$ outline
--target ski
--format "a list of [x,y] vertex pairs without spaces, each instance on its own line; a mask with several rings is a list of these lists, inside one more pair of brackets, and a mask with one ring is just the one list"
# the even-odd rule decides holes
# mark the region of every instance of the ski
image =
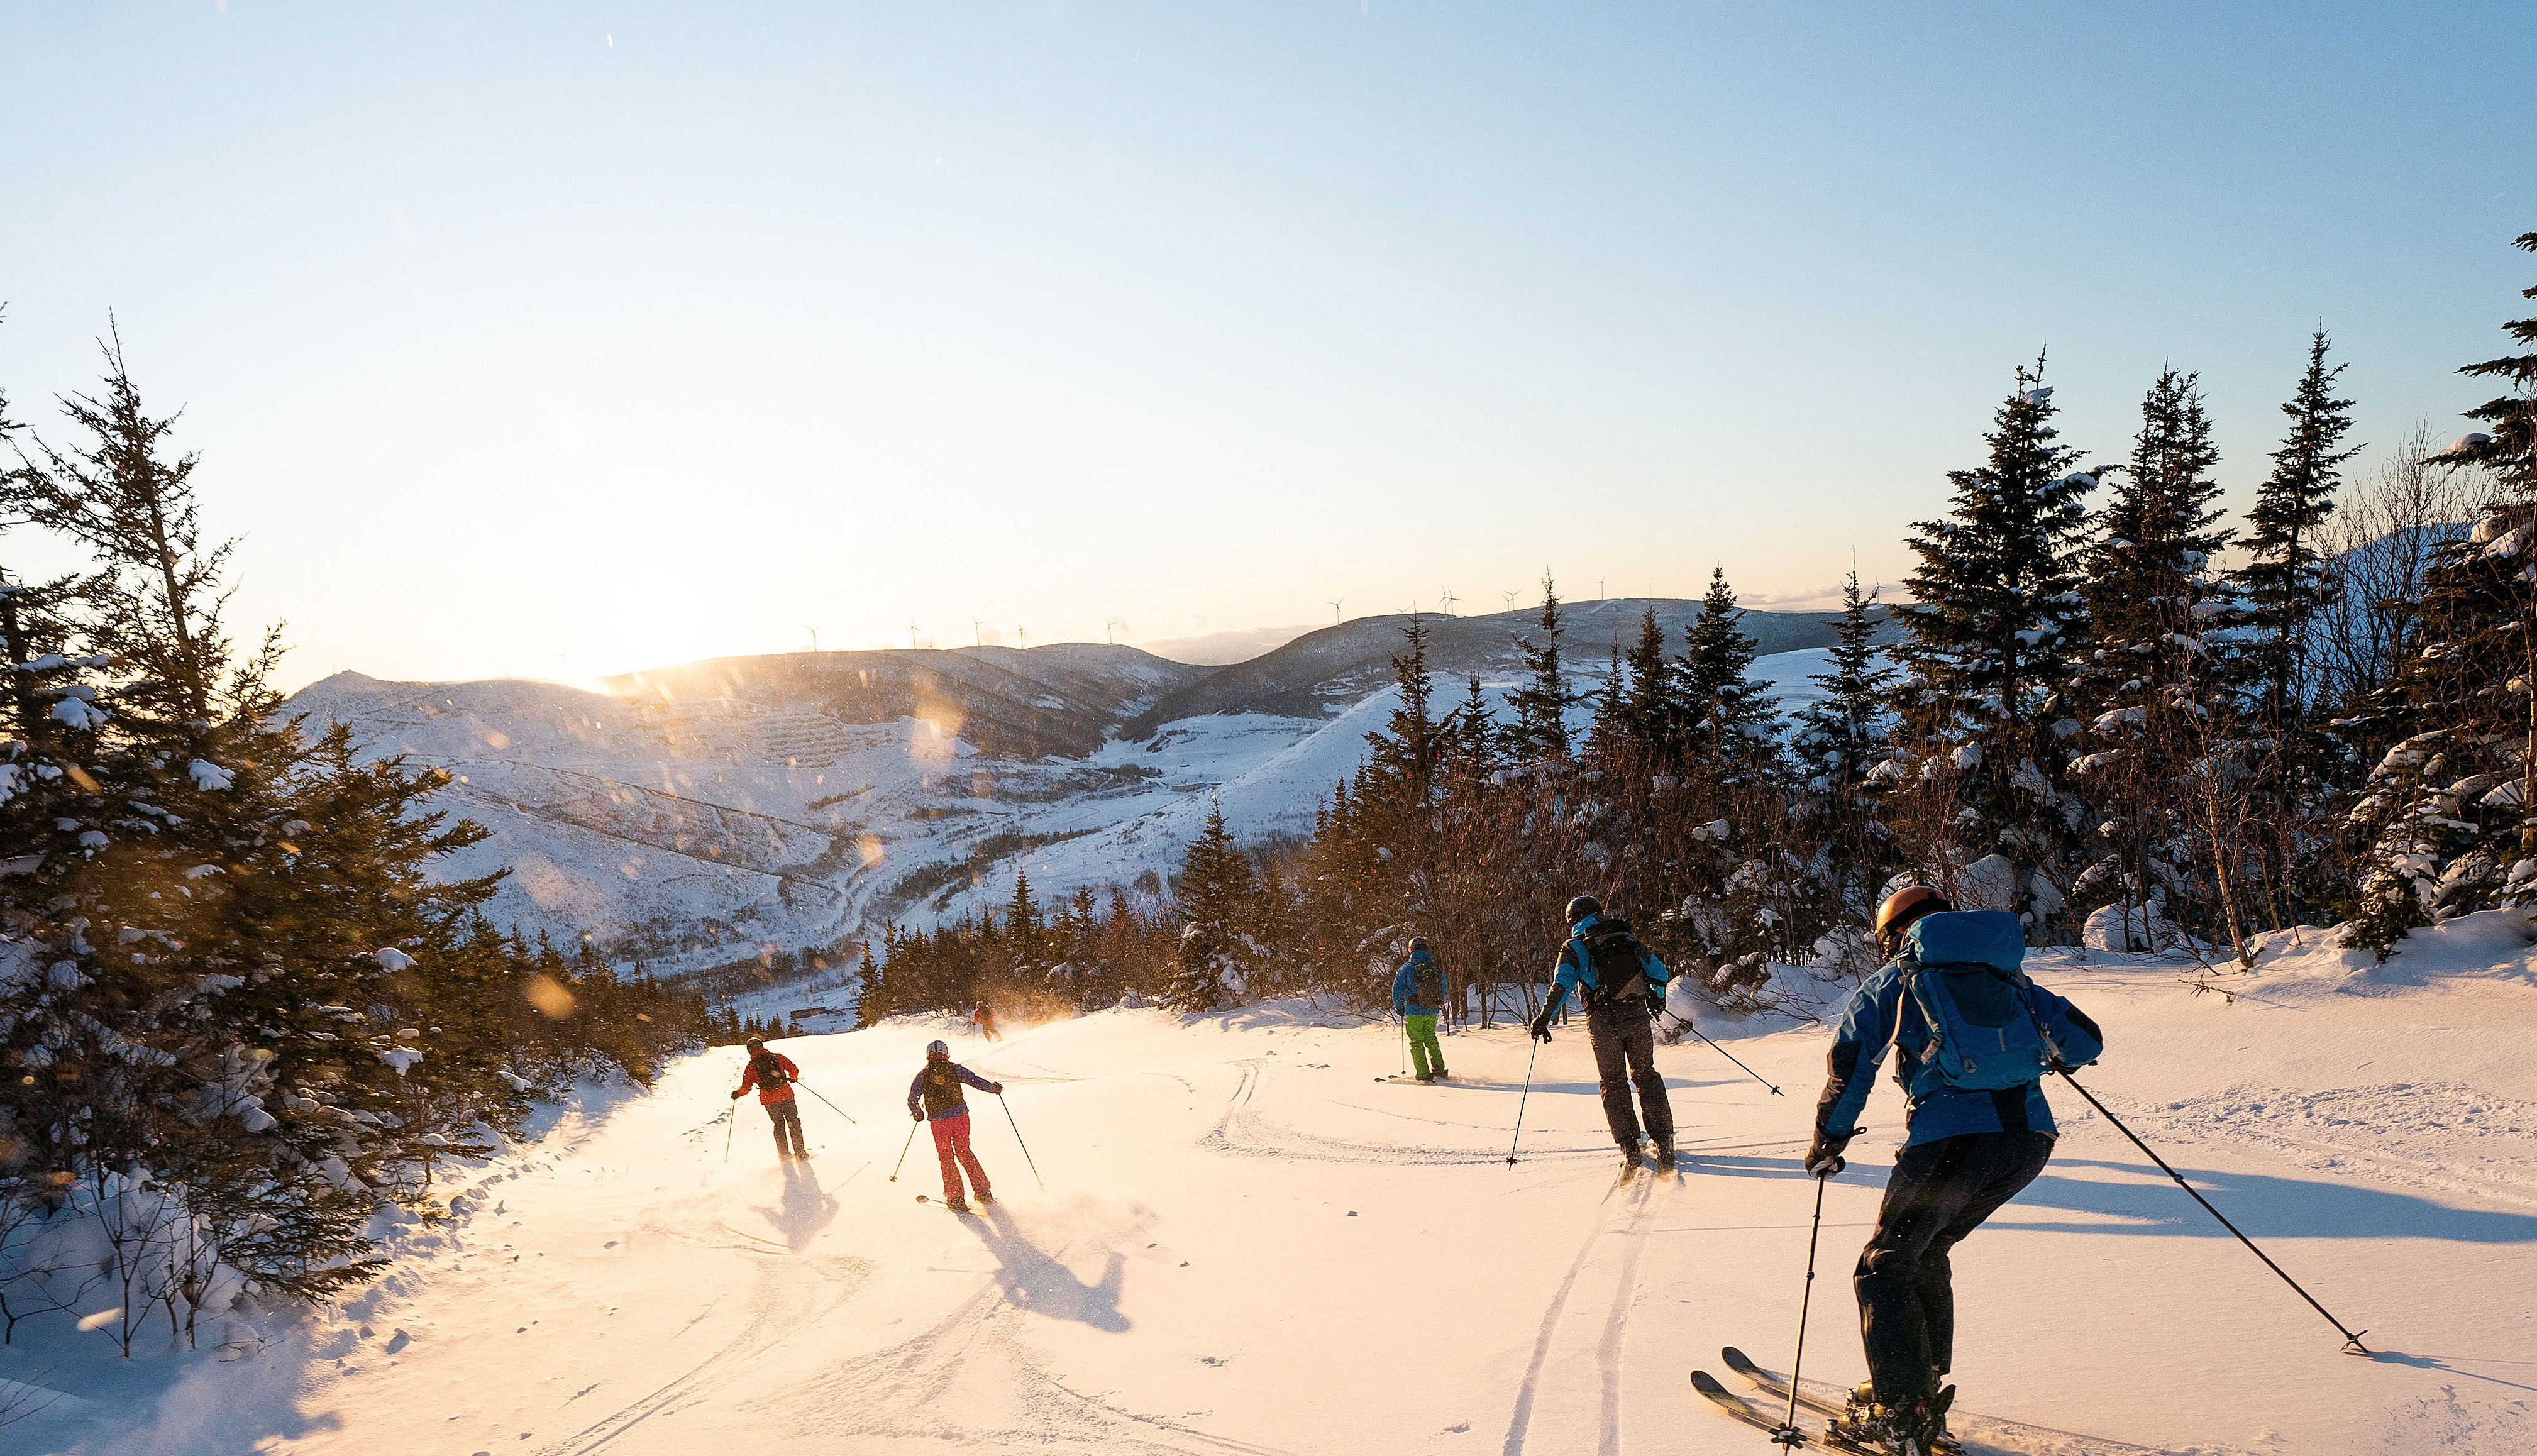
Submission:
[[1736,1420],[1778,1437],[1784,1430],[1783,1425],[1743,1398],[1727,1390],[1706,1371],[1694,1368],[1690,1373],[1690,1380],[1695,1390]]
[[[1769,1394],[1784,1402],[1789,1398],[1790,1392],[1787,1382],[1774,1373],[1760,1366],[1736,1347],[1726,1347],[1721,1353],[1723,1361],[1732,1370]],[[1796,1400],[1803,1407],[1831,1417],[1840,1417],[1847,1414],[1847,1407],[1813,1395],[1799,1389]]]
[[974,1214],[978,1211],[973,1207],[965,1207],[954,1209],[948,1204],[933,1198],[930,1194],[918,1193],[914,1198],[921,1204],[929,1204],[949,1212],[964,1214]]
[[1372,1079],[1378,1083],[1390,1083],[1415,1085],[1430,1085],[1434,1083],[1446,1083],[1451,1081],[1451,1077],[1440,1075],[1432,1078],[1422,1079],[1412,1074],[1399,1074],[1379,1077]]

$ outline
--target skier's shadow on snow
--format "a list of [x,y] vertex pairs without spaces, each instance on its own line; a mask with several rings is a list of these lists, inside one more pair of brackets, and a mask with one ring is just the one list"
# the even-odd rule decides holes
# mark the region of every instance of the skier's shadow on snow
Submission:
[[800,1163],[784,1166],[785,1183],[779,1206],[774,1209],[758,1208],[758,1212],[783,1234],[789,1248],[796,1253],[806,1250],[820,1230],[833,1220],[841,1209],[838,1200],[821,1189],[814,1172]]
[[1010,1303],[1051,1318],[1073,1320],[1107,1332],[1120,1333],[1131,1329],[1133,1323],[1118,1307],[1124,1284],[1125,1256],[1116,1250],[1109,1251],[1101,1279],[1095,1284],[1087,1284],[1058,1259],[1031,1243],[1001,1205],[988,1205],[981,1218],[963,1220],[1000,1263],[996,1277]]
[[[2537,1215],[2452,1207],[2423,1197],[2361,1183],[2184,1168],[2179,1171],[2249,1236],[2354,1238],[2409,1237],[2492,1244],[2537,1242]],[[2046,1208],[2112,1216],[2128,1221],[2115,1225],[2018,1219],[2015,1226],[2026,1231],[2229,1237],[2227,1231],[2148,1164],[2056,1157],[2048,1170],[2013,1200],[2009,1208]],[[2073,1178],[2051,1171],[2071,1168],[2100,1169],[2127,1175],[2119,1182]]]

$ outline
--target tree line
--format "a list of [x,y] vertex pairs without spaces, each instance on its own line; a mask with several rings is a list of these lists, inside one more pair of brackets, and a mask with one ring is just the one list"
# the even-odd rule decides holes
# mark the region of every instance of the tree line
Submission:
[[[1876,962],[1862,929],[1881,895],[1906,882],[1932,883],[1961,905],[2014,912],[2036,941],[2191,953],[2216,970],[2252,966],[2255,935],[2303,923],[2347,925],[2347,943],[2387,954],[2409,929],[2478,910],[2537,901],[2537,351],[2462,367],[2504,391],[2466,413],[2481,427],[2443,447],[2419,428],[2375,474],[2346,476],[2359,447],[2328,336],[2319,328],[2282,407],[2279,443],[2242,520],[2222,510],[2212,419],[2198,374],[2170,367],[2147,384],[2127,452],[2100,461],[2062,441],[2043,359],[2016,370],[1975,465],[1951,473],[1945,511],[1913,527],[1906,600],[1883,608],[1853,571],[1814,699],[1788,717],[1761,682],[1723,568],[1678,641],[1650,612],[1602,664],[1577,664],[1551,578],[1514,687],[1437,683],[1415,616],[1394,661],[1398,703],[1352,779],[1333,786],[1302,845],[1244,850],[1216,812],[1188,849],[1160,915],[1141,916],[1114,891],[1104,919],[1086,891],[1051,936],[1019,882],[1006,918],[888,938],[871,983],[886,1011],[943,1003],[933,987],[1073,985],[1098,944],[1102,992],[1133,983],[1188,1010],[1278,993],[1322,993],[1379,1009],[1409,935],[1425,934],[1452,975],[1457,1011],[1487,1022],[1530,1003],[1571,894],[1590,891],[1630,914],[1644,938],[1729,1005],[1777,999],[1776,965],[1854,975]],[[2516,347],[2537,346],[2537,318],[2504,325]]]
[[111,337],[100,390],[63,399],[64,443],[15,421],[0,395],[0,547],[75,546],[86,564],[54,579],[0,571],[0,1340],[30,1315],[79,1306],[103,1282],[126,1353],[153,1316],[189,1341],[197,1314],[249,1290],[320,1297],[377,1273],[372,1215],[395,1203],[429,1208],[435,1174],[520,1134],[532,1101],[590,1077],[651,1078],[667,1055],[698,1044],[702,998],[618,974],[586,944],[571,954],[495,930],[482,913],[500,876],[434,878],[441,861],[488,832],[431,804],[445,772],[358,754],[347,730],[282,717],[272,678],[284,650],[278,628],[239,639],[228,617],[231,543],[205,535],[191,456],[172,453],[173,416],[150,413]]

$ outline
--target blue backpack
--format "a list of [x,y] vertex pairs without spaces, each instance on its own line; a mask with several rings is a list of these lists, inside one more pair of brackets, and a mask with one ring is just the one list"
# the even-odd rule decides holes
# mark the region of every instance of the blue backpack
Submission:
[[1902,963],[1904,981],[1929,1028],[1931,1041],[1923,1065],[1911,1090],[1916,1100],[1942,1086],[1956,1090],[1988,1092],[2014,1089],[2037,1081],[2049,1068],[2053,1051],[2036,1018],[2022,967],[2025,945],[2021,923],[2007,912],[1933,912],[1914,923],[1906,936],[1909,951]]

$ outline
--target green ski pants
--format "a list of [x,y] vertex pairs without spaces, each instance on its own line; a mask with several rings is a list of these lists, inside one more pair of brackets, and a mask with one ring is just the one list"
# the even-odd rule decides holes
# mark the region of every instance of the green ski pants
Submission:
[[1433,1014],[1412,1014],[1405,1018],[1409,1046],[1415,1073],[1421,1077],[1445,1073],[1446,1067],[1437,1033],[1437,1016]]

